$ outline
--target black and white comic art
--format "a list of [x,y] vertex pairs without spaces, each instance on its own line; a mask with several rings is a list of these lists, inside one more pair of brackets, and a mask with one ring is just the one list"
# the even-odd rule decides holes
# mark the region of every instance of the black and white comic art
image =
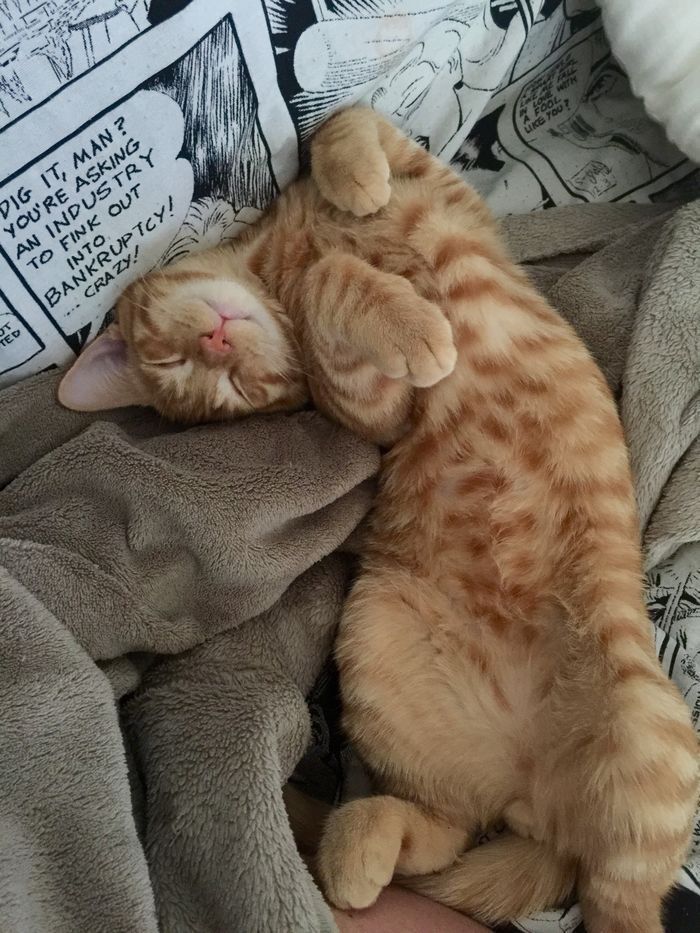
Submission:
[[498,214],[523,212],[543,207],[579,202],[628,200],[643,201],[671,198],[674,186],[694,175],[697,181],[697,170],[666,138],[662,129],[649,121],[642,104],[632,96],[627,78],[611,54],[594,0],[545,0],[516,58],[503,81],[450,160],[455,169],[469,173],[469,180],[478,188]]
[[153,21],[150,7],[161,8],[160,19],[165,18],[184,6],[189,0],[167,4],[142,0],[0,0],[0,128],[23,116],[150,28]]
[[[0,0],[0,386],[68,362],[103,326],[124,286],[154,267],[239,234],[299,172],[300,153],[312,132],[333,110],[360,101],[385,113],[421,144],[465,176],[501,215],[578,202],[670,199],[698,183],[698,171],[670,143],[631,94],[627,78],[610,53],[594,0]],[[698,721],[700,717],[700,553],[661,566],[649,576],[649,599],[661,662],[681,688]],[[315,782],[335,788],[361,788],[362,777],[350,769],[351,757],[324,711],[335,696],[332,677],[313,699],[316,770]],[[700,907],[688,908],[688,899],[700,898],[700,828],[669,915],[669,931],[700,929]],[[580,915],[575,907],[521,921],[511,929],[534,933],[580,933]]]

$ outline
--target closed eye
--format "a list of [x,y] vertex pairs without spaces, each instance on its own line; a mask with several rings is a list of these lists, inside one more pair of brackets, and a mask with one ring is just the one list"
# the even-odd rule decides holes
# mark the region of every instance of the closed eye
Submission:
[[174,358],[170,358],[163,360],[154,361],[150,360],[143,360],[144,365],[162,369],[171,369],[180,366],[186,362],[185,358],[176,357]]

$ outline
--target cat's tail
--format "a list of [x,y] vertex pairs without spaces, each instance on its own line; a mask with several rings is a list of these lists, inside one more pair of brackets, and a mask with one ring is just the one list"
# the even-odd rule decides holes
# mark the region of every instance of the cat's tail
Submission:
[[531,914],[571,902],[576,888],[588,933],[664,933],[659,907],[668,890],[668,880],[665,876],[656,884],[654,878],[641,877],[632,879],[620,877],[620,860],[602,857],[595,869],[559,855],[547,844],[513,835],[505,835],[465,853],[447,869],[436,874],[395,879],[404,887],[489,925],[511,922]]
[[[689,723],[689,712],[674,686],[667,679],[652,654],[647,661],[643,643],[635,639],[635,628],[630,626],[628,638],[616,648],[616,636],[610,636],[603,673],[587,667],[583,656],[588,649],[583,640],[571,653],[571,667],[552,694],[553,704],[561,708],[560,739],[542,759],[536,786],[539,808],[538,834],[555,844],[559,851],[574,852],[578,856],[577,889],[587,933],[662,933],[661,906],[678,875],[689,845],[698,794],[698,742]],[[602,625],[606,606],[601,600],[595,625]],[[561,723],[567,721],[572,724],[567,733]]]
[[[579,857],[578,892],[587,933],[662,933],[662,901],[674,883],[686,856],[698,799],[699,749],[687,705],[657,660],[643,596],[640,552],[637,543],[633,492],[627,470],[622,468],[622,438],[617,448],[601,446],[592,488],[582,485],[572,496],[563,526],[567,572],[559,584],[560,599],[567,609],[566,657],[549,697],[549,734],[558,737],[538,759],[533,794],[538,836]],[[574,481],[582,459],[568,467],[567,483]]]
[[576,878],[575,862],[557,855],[551,847],[537,841],[510,834],[504,835],[466,852],[448,868],[436,874],[396,879],[404,886],[435,901],[490,924],[510,921],[566,902],[572,895]]

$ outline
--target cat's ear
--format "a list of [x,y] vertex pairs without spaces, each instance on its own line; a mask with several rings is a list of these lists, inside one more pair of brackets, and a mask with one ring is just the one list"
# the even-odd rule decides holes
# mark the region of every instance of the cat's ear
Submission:
[[67,408],[78,411],[96,411],[136,405],[147,405],[148,401],[139,376],[128,359],[126,345],[117,325],[112,324],[86,347],[62,379],[58,389],[58,401]]

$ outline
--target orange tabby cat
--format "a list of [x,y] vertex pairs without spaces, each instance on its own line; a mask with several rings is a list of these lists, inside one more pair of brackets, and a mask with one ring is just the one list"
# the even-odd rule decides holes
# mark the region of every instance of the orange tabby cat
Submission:
[[[347,730],[384,794],[348,804],[329,816],[317,864],[327,896],[338,907],[367,907],[396,874],[412,889],[492,923],[562,902],[577,888],[589,933],[659,933],[661,902],[686,854],[698,786],[698,751],[687,709],[657,663],[644,604],[635,505],[623,436],[609,389],[583,345],[507,257],[485,205],[456,175],[372,112],[356,109],[340,113],[321,129],[312,145],[312,178],[293,185],[249,236],[147,276],[129,288],[118,305],[118,325],[91,346],[62,381],[60,397],[68,407],[93,408],[145,403],[176,419],[195,420],[298,407],[310,395],[320,408],[365,436],[389,445],[361,570],[341,622],[337,649]],[[468,849],[477,829],[504,820],[510,832],[478,848]]]

